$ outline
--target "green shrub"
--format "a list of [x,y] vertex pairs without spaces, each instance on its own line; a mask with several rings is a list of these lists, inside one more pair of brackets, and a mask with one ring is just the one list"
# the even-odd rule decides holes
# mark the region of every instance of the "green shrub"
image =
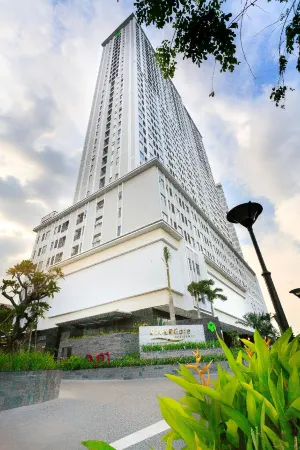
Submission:
[[22,351],[14,353],[8,353],[0,352],[0,371],[19,371],[42,370],[49,370],[57,368],[57,364],[54,360],[53,356],[49,353],[37,352],[27,352]]
[[214,341],[210,341],[194,342],[184,342],[169,344],[157,344],[143,345],[142,347],[142,351],[144,352],[161,351],[169,350],[190,349],[202,349],[221,348],[220,344],[218,340]]
[[[256,330],[254,334],[254,343],[244,340],[245,349],[239,351],[236,358],[221,339],[220,343],[225,353],[232,373],[225,370],[219,365],[218,370],[218,379],[211,384],[209,376],[209,364],[201,368],[199,365],[202,360],[201,355],[196,354],[196,363],[185,366],[181,364],[177,375],[166,375],[169,379],[183,388],[186,394],[177,401],[170,398],[160,397],[159,402],[162,415],[172,429],[161,439],[166,442],[166,449],[173,449],[173,442],[178,440],[186,444],[185,448],[191,450],[274,450],[298,450],[300,446],[299,438],[300,426],[300,351],[299,335],[290,341],[292,333],[290,328],[269,348],[270,342],[264,341]],[[84,445],[89,449],[100,450],[108,449],[103,442],[85,441]],[[198,373],[200,381],[188,370],[193,369]]]
[[[192,362],[194,359],[193,355],[187,356],[167,358],[159,358],[144,359],[140,358],[139,353],[132,354],[128,354],[123,357],[119,357],[112,360],[108,363],[107,361],[97,363],[94,359],[91,363],[88,359],[78,356],[72,356],[65,360],[61,360],[59,364],[62,370],[77,370],[81,369],[104,368],[122,367],[141,366],[164,365],[169,364],[176,364],[180,363],[184,364]],[[224,361],[226,355],[203,355],[203,361],[206,362],[215,361],[213,362]]]

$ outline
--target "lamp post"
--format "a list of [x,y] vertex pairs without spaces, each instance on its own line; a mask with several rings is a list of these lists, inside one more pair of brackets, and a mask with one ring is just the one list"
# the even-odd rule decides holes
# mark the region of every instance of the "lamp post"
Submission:
[[279,298],[272,279],[271,275],[266,266],[252,228],[253,225],[263,210],[262,204],[250,202],[239,205],[230,210],[227,214],[227,220],[232,223],[236,224],[238,223],[245,227],[249,232],[252,241],[263,272],[262,275],[264,278],[275,310],[276,318],[278,325],[283,333],[289,326]]
[[293,294],[298,298],[300,299],[300,288],[295,288],[297,289],[294,289],[290,291],[288,292],[292,294]]

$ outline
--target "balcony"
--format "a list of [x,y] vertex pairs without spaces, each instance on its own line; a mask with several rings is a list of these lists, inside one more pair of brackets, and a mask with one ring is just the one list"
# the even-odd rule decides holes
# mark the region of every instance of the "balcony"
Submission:
[[45,216],[41,219],[41,224],[51,219],[59,213],[56,211],[54,211],[49,214]]

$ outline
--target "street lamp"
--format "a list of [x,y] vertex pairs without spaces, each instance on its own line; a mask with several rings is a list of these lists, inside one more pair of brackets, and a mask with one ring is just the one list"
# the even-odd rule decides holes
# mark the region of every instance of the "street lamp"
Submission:
[[297,289],[294,289],[290,291],[288,292],[292,294],[293,294],[298,298],[300,299],[300,288],[295,288]]
[[227,220],[232,223],[236,224],[238,223],[245,227],[249,232],[252,241],[258,258],[263,271],[262,274],[265,280],[275,311],[276,319],[281,330],[283,333],[289,326],[286,317],[273,282],[270,271],[268,271],[263,258],[252,228],[253,225],[263,210],[262,205],[250,201],[247,203],[241,204],[230,210],[227,214]]

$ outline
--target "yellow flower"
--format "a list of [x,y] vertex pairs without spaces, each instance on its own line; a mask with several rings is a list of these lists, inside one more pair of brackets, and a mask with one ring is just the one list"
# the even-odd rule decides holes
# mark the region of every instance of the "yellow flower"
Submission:
[[269,337],[268,340],[266,336],[264,339],[264,341],[265,343],[268,348],[270,347],[271,340]]

